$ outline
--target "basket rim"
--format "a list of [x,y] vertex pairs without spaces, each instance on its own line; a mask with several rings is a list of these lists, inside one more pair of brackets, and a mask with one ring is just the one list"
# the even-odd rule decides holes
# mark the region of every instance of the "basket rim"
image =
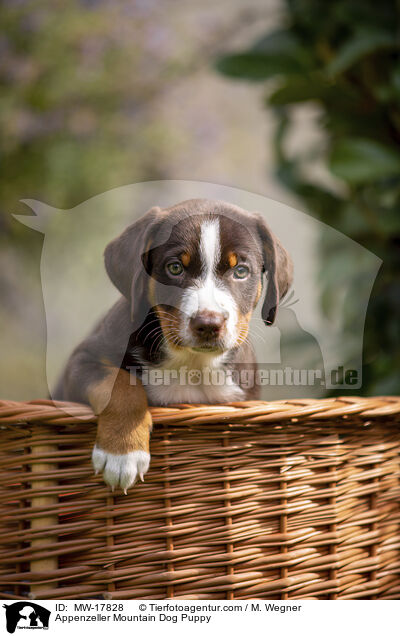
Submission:
[[[363,420],[385,418],[400,414],[400,396],[361,397],[357,396],[342,396],[332,398],[310,399],[303,398],[271,401],[253,401],[218,404],[174,404],[163,407],[150,407],[154,424],[205,423],[209,423],[225,421],[229,423],[252,422],[296,422],[304,420],[329,420],[336,419],[345,420],[354,417]],[[27,401],[0,400],[0,424],[21,424],[21,422],[37,422],[49,424],[70,424],[83,422],[90,423],[96,422],[97,418],[92,409],[85,404],[44,399]]]

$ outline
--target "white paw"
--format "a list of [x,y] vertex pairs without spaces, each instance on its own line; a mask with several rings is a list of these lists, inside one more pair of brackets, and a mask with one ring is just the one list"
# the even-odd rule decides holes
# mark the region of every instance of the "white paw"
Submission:
[[120,455],[114,454],[104,451],[95,445],[92,454],[92,461],[96,474],[101,471],[103,472],[103,478],[106,483],[111,486],[112,490],[119,485],[123,490],[127,495],[127,489],[135,482],[138,475],[143,482],[143,475],[148,471],[150,460],[150,454],[144,451],[140,450]]

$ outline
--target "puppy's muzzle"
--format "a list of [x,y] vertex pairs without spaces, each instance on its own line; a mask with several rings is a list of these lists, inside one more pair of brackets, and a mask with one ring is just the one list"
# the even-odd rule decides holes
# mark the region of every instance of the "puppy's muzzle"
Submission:
[[203,310],[194,315],[190,320],[190,328],[194,337],[199,344],[216,344],[223,334],[228,316],[226,312],[222,313]]

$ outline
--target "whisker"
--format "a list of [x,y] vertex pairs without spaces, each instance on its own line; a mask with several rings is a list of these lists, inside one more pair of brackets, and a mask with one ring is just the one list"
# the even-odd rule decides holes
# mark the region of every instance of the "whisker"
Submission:
[[255,340],[260,340],[264,343],[263,344],[267,345],[268,344],[266,340],[261,336],[257,334],[253,334]]
[[161,331],[161,333],[154,341],[150,349],[149,355],[151,356],[154,345],[157,343],[157,347],[154,353],[155,354],[158,352],[159,348],[164,340],[164,335]]
[[[148,322],[142,326],[138,332],[137,331],[136,337],[138,337],[143,330],[150,325],[155,323],[156,322],[160,322],[159,318],[154,318],[154,319]],[[171,316],[174,320],[174,322],[177,322],[176,318],[171,313]]]
[[180,331],[173,327],[169,328],[169,330],[170,332],[179,336],[182,336],[181,331]]
[[300,299],[294,299],[293,302],[282,304],[282,307],[287,308],[289,308],[293,306],[298,303]]
[[183,342],[182,342],[181,338],[180,338],[176,336],[173,338],[171,338],[171,342],[176,345],[178,346],[182,346]]
[[168,315],[169,316],[175,320],[177,320],[177,317],[172,313],[165,310],[155,310],[155,313],[158,314]]
[[136,337],[138,337],[141,332],[142,331],[151,324],[160,321],[157,319],[155,319],[150,321],[141,327],[141,329],[137,332]]
[[265,336],[265,334],[261,333],[258,331],[254,329],[253,328],[250,332],[250,335],[252,335],[256,336],[262,340],[266,343],[267,342]]
[[163,329],[159,326],[155,328],[147,334],[143,341],[143,345],[149,337],[155,332],[163,333],[162,330]]

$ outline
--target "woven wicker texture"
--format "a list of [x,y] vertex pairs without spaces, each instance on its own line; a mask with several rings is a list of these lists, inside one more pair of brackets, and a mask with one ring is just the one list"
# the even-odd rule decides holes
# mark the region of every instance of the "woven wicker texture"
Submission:
[[400,398],[347,398],[240,403],[220,406],[185,406],[153,409],[154,427],[151,444],[152,462],[144,483],[136,484],[127,494],[113,493],[93,474],[90,457],[95,434],[94,414],[85,406],[39,401],[28,403],[0,402],[1,453],[0,496],[1,525],[0,552],[0,596],[4,599],[39,598],[43,599],[94,598],[132,599],[137,598],[237,599],[256,598],[283,599],[400,599]]

